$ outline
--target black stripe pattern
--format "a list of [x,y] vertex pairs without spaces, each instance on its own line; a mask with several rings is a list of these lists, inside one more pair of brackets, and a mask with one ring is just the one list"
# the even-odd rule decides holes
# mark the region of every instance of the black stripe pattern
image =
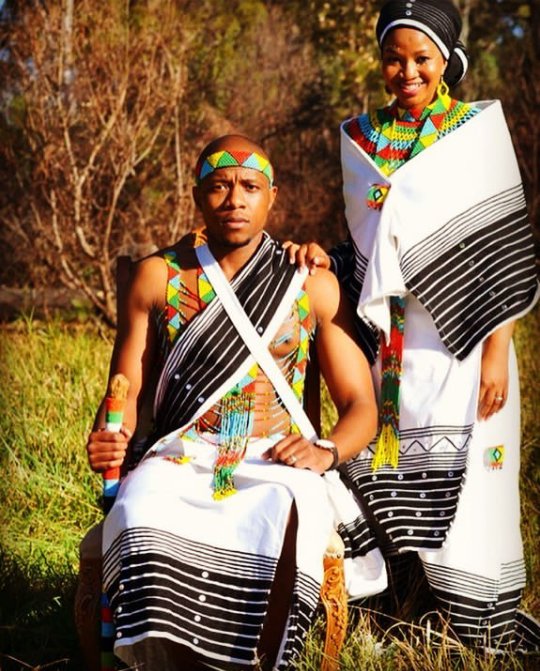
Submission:
[[467,452],[472,436],[472,426],[460,427],[447,426],[405,430],[400,433],[401,443],[398,469],[386,466],[373,471],[371,467],[371,457],[375,448],[375,444],[345,465],[346,473],[354,485],[363,502],[395,547],[401,550],[439,549],[443,544],[455,514],[466,468]]
[[352,558],[363,557],[373,550],[375,550],[378,545],[375,534],[365,518],[359,516],[353,521],[349,523],[340,522],[337,527],[337,531],[343,541],[345,549],[345,558]]
[[517,610],[521,599],[522,589],[525,582],[525,568],[522,559],[502,565],[500,580],[491,580],[486,577],[447,567],[424,563],[424,569],[432,591],[437,600],[440,609],[461,641],[469,645],[493,650],[516,649],[528,652],[540,650],[540,627],[536,621]]
[[[168,358],[162,374],[164,381],[158,390],[159,399],[155,423],[160,433],[151,436],[154,440],[187,424],[196,414],[202,403],[231,376],[249,355],[249,350],[231,322],[219,300],[213,300],[205,310],[194,317],[180,336]],[[265,234],[258,250],[231,283],[234,290],[247,315],[259,333],[264,332],[280,303],[296,270],[295,266],[290,264],[286,255],[278,244]]]
[[433,318],[441,339],[452,354],[462,361],[477,344],[500,324],[523,313],[533,301],[537,290],[537,276],[535,271],[533,238],[529,224],[522,186],[519,184],[481,202],[455,217],[435,233],[413,247],[403,255],[400,263],[405,283],[409,291],[417,297]]
[[[269,593],[274,579],[277,560],[260,555],[236,552],[191,541],[166,532],[147,528],[135,528],[122,533],[111,546],[104,557],[104,583],[114,616],[117,640],[148,635],[167,635],[210,660],[250,665],[257,660],[257,647],[267,609]],[[319,585],[308,576],[297,574],[293,596],[284,657],[279,668],[284,668],[302,649],[305,636],[310,626],[319,597]]]

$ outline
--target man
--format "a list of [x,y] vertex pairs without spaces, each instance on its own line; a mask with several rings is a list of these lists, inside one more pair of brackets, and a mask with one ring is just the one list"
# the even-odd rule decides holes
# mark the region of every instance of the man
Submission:
[[[137,420],[139,401],[158,373],[151,446],[124,481],[103,529],[104,583],[114,614],[116,629],[115,654],[132,667],[150,669],[253,668],[259,663],[284,669],[299,652],[317,602],[322,574],[322,555],[335,521],[331,501],[342,495],[339,481],[318,477],[364,449],[376,432],[376,408],[369,367],[353,338],[354,328],[336,279],[326,270],[309,277],[296,270],[279,246],[263,230],[277,194],[270,162],[264,150],[243,136],[228,135],[211,142],[200,155],[193,195],[206,227],[207,244],[195,248],[179,243],[138,263],[119,327],[110,373],[123,373],[131,383],[121,433],[105,432],[102,409],[87,445],[90,466],[97,472],[123,464]],[[315,339],[318,362],[340,416],[327,441],[318,441],[300,405],[310,337]]]

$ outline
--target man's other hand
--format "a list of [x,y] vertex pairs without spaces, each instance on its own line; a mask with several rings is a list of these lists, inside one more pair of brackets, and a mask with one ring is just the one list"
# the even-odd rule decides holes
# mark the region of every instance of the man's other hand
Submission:
[[291,434],[278,442],[263,454],[264,459],[284,464],[291,467],[311,470],[319,474],[326,472],[333,463],[333,455],[331,451],[317,446],[302,436],[295,434]]
[[86,446],[88,459],[91,469],[96,472],[102,472],[108,469],[113,468],[120,467],[124,461],[128,446],[129,441],[132,435],[128,428],[123,426],[120,432],[112,432],[104,430],[98,430],[91,433]]

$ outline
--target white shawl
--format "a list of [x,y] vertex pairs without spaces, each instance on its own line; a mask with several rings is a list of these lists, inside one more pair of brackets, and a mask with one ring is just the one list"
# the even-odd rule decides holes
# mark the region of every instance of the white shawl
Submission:
[[[458,358],[465,358],[475,345],[501,324],[524,314],[534,303],[537,288],[533,247],[519,171],[510,136],[499,100],[475,103],[482,110],[466,123],[424,150],[389,176],[385,176],[371,159],[347,134],[341,126],[341,146],[346,216],[356,251],[356,272],[363,283],[357,313],[376,325],[388,336],[390,328],[389,296],[413,293],[431,314],[443,343]],[[375,183],[390,188],[381,210],[370,209],[366,202],[367,190]]]

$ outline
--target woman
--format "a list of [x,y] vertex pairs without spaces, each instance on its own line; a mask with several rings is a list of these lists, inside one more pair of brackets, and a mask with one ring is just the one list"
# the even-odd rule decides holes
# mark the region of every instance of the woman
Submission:
[[[372,513],[387,558],[417,555],[439,608],[462,641],[488,648],[536,649],[540,641],[538,623],[517,610],[525,577],[519,522],[518,476],[519,466],[519,394],[515,356],[511,341],[514,320],[532,308],[538,293],[533,248],[517,163],[499,101],[469,104],[452,99],[448,90],[464,76],[468,60],[459,38],[461,23],[459,12],[449,0],[389,0],[381,10],[376,29],[386,90],[396,98],[388,107],[344,121],[340,132],[345,204],[350,238],[332,252],[334,268],[357,307],[364,349],[371,354],[380,403],[380,429],[377,441],[346,466],[346,474]],[[310,248],[308,260],[321,253]]]

